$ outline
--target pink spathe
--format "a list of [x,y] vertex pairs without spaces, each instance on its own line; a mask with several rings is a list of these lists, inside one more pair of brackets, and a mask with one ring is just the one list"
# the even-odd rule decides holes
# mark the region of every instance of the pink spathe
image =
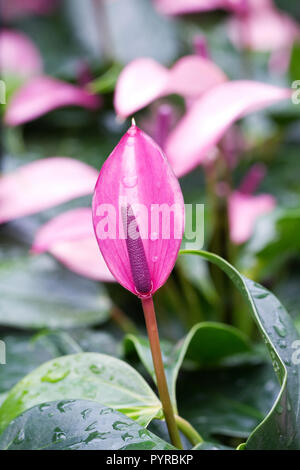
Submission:
[[0,187],[0,223],[6,222],[17,218],[36,213],[75,198],[91,194],[96,181],[98,173],[95,169],[81,162],[70,158],[60,157],[55,157],[36,161],[19,168],[12,172],[1,176]]
[[117,114],[123,117],[127,117],[146,106],[158,98],[172,94],[178,94],[188,99],[194,99],[198,98],[205,92],[211,88],[227,80],[226,76],[222,70],[210,60],[196,55],[188,55],[178,60],[170,70],[166,68],[154,60],[149,58],[140,58],[133,61],[124,68],[120,75],[116,86],[114,102],[115,109]]
[[169,161],[178,177],[182,176],[190,171],[199,164],[204,162],[208,153],[218,142],[231,125],[237,120],[250,113],[254,112],[291,97],[291,90],[274,86],[259,82],[245,80],[228,82],[222,84],[215,87],[195,102],[168,137],[165,150]]
[[45,76],[40,76],[31,80],[19,89],[12,98],[6,111],[4,118],[4,122],[10,126],[15,126],[23,124],[59,107],[74,105],[84,107],[88,109],[96,109],[101,105],[100,97],[92,94],[83,88],[63,82],[59,80]]
[[39,74],[42,72],[43,67],[41,55],[36,47],[29,37],[20,32],[8,29],[3,29],[0,33],[0,65],[1,75],[5,77],[16,77],[24,80]]
[[233,243],[237,244],[241,244],[247,241],[252,235],[257,219],[261,216],[271,211],[275,207],[276,203],[274,197],[268,194],[254,195],[243,193],[239,191],[234,191],[229,199],[229,213],[230,237]]
[[79,208],[63,213],[52,219],[40,228],[35,237],[31,252],[36,253],[48,252],[64,265],[76,273],[88,278],[105,282],[111,282],[115,280],[108,269],[100,252],[95,238],[92,221],[92,212],[90,208]]
[[[179,184],[161,150],[152,139],[133,124],[110,155],[101,169],[95,189],[93,201],[93,220],[95,232],[100,250],[110,270],[119,283],[135,294],[139,294],[137,286],[142,285],[145,290],[150,277],[151,292],[139,292],[143,294],[151,294],[164,284],[174,266],[180,246],[184,228],[184,205],[183,198]],[[170,231],[167,237],[160,224],[158,231],[153,231],[151,208],[162,205],[168,210],[175,207],[174,216],[169,224]],[[130,240],[125,236],[132,228],[134,222],[138,239]],[[103,228],[107,229],[108,236],[103,235]],[[124,223],[124,211],[126,215],[126,223]]]

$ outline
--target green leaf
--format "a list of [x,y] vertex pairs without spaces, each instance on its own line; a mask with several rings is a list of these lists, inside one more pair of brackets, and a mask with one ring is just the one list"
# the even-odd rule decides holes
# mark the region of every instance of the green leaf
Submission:
[[[248,438],[249,434],[259,425],[272,406],[278,395],[279,387],[271,365],[262,363],[242,364],[223,368],[187,372],[183,372],[177,386],[177,398],[180,405],[180,414],[198,431],[205,441],[215,440],[216,436],[224,436],[240,438]],[[188,400],[185,398],[188,389]]]
[[6,450],[115,450],[156,450],[173,449],[175,448],[121,413],[92,401],[84,400],[66,400],[42,403],[26,411],[13,421],[6,429],[0,438],[0,450]]
[[51,359],[55,356],[42,345],[35,342],[31,341],[31,335],[8,335],[0,338],[4,341],[6,348],[6,365],[0,365],[0,394],[8,391],[20,380],[27,374],[44,362]]
[[234,449],[220,444],[209,442],[203,442],[194,447],[192,450],[232,450]]
[[57,262],[47,255],[37,257],[29,256],[7,260],[3,260],[0,266],[0,324],[23,328],[68,328],[101,323],[108,319],[111,303],[104,287],[101,285],[72,273],[66,269],[60,267]]
[[90,399],[122,412],[133,419],[146,426],[154,417],[161,415],[161,403],[144,379],[130,366],[124,362],[108,355],[93,353],[81,353],[61,357],[45,363],[25,377],[11,390],[0,409],[0,433],[8,425],[11,420],[26,410],[36,405],[49,401],[69,399]]
[[99,77],[88,84],[89,90],[93,93],[99,93],[104,94],[113,92],[119,75],[123,67],[118,63],[114,63],[106,72]]
[[[161,343],[164,364],[168,384],[172,401],[176,409],[176,383],[179,371],[184,359],[186,359],[201,366],[207,366],[219,364],[226,358],[233,355],[250,351],[250,346],[245,336],[238,330],[230,326],[224,324],[211,322],[204,322],[194,326],[185,338],[180,341],[174,346],[170,343],[163,341]],[[130,354],[134,349],[145,367],[152,377],[155,382],[156,380],[149,343],[148,339],[131,335],[127,335],[124,341],[124,346],[125,354]]]
[[270,412],[249,437],[246,444],[246,449],[265,449],[269,450],[276,449],[300,449],[300,365],[293,359],[296,345],[299,347],[299,335],[285,309],[274,295],[263,287],[240,274],[233,266],[219,256],[204,251],[183,251],[182,254],[191,254],[201,256],[215,264],[226,273],[238,288],[248,304],[262,335],[271,357],[274,370],[281,386],[280,392]]
[[295,43],[293,47],[291,56],[290,65],[290,76],[292,81],[300,79],[300,43]]

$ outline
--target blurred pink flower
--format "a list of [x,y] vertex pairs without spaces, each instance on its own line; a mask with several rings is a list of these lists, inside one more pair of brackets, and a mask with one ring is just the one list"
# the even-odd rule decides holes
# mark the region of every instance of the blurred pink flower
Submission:
[[24,80],[42,73],[43,65],[41,56],[38,50],[32,41],[24,34],[13,30],[3,29],[0,33],[0,68],[2,77],[9,79],[11,77],[15,77]]
[[90,208],[79,208],[61,214],[51,220],[40,228],[35,237],[31,252],[38,254],[47,251],[64,265],[76,273],[91,279],[110,282],[115,280],[107,267],[98,247],[93,228],[92,219],[92,212]]
[[239,189],[233,192],[229,198],[228,205],[230,232],[230,237],[233,243],[237,244],[241,244],[247,241],[253,233],[256,222],[259,217],[273,210],[276,204],[275,198],[269,194],[253,195],[259,183],[263,179],[265,172],[263,165],[254,165],[245,178]]
[[166,68],[154,60],[149,58],[142,58],[134,60],[124,68],[120,75],[116,86],[114,102],[116,113],[123,117],[127,117],[157,99],[170,94],[178,94],[188,99],[195,99],[211,88],[227,80],[227,78],[222,70],[210,60],[196,55],[189,55],[179,59],[171,69]]
[[62,157],[53,157],[32,162],[19,168],[13,172],[1,175],[0,188],[0,223],[7,222],[16,218],[34,214],[75,198],[91,194],[97,178],[97,171],[88,165],[79,161],[70,158]]
[[231,81],[215,87],[195,102],[168,137],[165,149],[167,156],[176,175],[180,177],[189,172],[196,166],[204,162],[208,154],[219,141],[227,130],[234,122],[248,114],[262,109],[291,96],[291,90],[268,85],[264,83],[252,81]]
[[[151,295],[164,284],[174,266],[180,246],[184,227],[184,202],[179,184],[161,150],[152,139],[133,124],[107,159],[101,169],[95,189],[93,201],[93,220],[95,232],[99,247],[110,270],[119,283],[136,295],[145,296]],[[169,219],[169,236],[164,236],[163,227],[149,227],[149,218],[154,205],[163,205],[169,208],[174,207],[174,227]],[[112,232],[102,238],[101,228],[107,225],[108,232],[112,227]]]
[[8,126],[16,126],[25,123],[43,115],[57,108],[71,105],[74,106],[80,106],[91,110],[96,109],[100,106],[101,101],[99,96],[92,94],[85,89],[47,76],[40,76],[33,79],[23,86],[15,93],[10,101],[5,114],[4,121]]
[[[98,172],[93,168],[86,164],[70,158],[62,157],[53,157],[30,163],[12,172],[1,176],[0,193],[0,223],[8,222],[17,218],[35,214],[78,197],[92,194],[97,178]],[[92,225],[91,208],[81,208],[64,213],[54,218],[40,228],[36,235],[32,249],[32,253],[48,252],[71,270],[86,277],[105,282],[114,280],[99,252]]]
[[272,0],[245,0],[245,10],[240,14],[233,15],[230,19],[228,24],[229,28],[229,36],[236,47],[241,48],[245,48],[258,51],[276,51],[281,50],[289,51],[297,37],[300,38],[300,29],[297,23],[289,16],[276,8]]
[[20,16],[32,15],[45,15],[51,13],[55,8],[59,2],[59,0],[5,0],[1,2],[1,16],[6,20],[10,20]]
[[9,126],[16,126],[32,120],[50,111],[60,107],[69,106],[80,106],[89,109],[97,109],[101,103],[101,99],[98,95],[92,94],[82,86],[76,86],[41,74],[43,67],[41,57],[37,49],[30,39],[24,34],[11,30],[5,30],[0,33],[0,63],[2,74],[13,83],[16,79],[16,88],[9,99],[5,109],[4,122]]
[[177,15],[191,13],[208,11],[218,9],[224,9],[235,10],[240,8],[243,3],[243,0],[153,0],[155,5],[159,12],[169,15]]

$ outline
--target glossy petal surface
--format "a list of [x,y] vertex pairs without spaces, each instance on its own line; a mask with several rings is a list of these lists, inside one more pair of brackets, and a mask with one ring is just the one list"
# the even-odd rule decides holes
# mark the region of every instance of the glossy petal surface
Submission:
[[[93,201],[93,219],[95,231],[101,252],[110,270],[119,283],[132,292],[137,294],[132,272],[132,262],[135,252],[133,248],[128,246],[125,238],[124,221],[122,208],[131,208],[133,212],[139,231],[147,262],[144,272],[149,271],[152,285],[152,293],[156,291],[167,279],[174,265],[180,245],[183,231],[184,207],[182,195],[179,184],[160,149],[149,136],[133,125],[124,136],[103,165],[96,186]],[[152,221],[153,213],[151,209],[156,208],[162,204],[169,210],[175,203],[175,217],[171,219],[171,223],[155,225]],[[136,256],[140,256],[140,242],[136,249]],[[163,235],[162,227],[171,230]],[[103,234],[103,229],[109,234],[105,240]],[[143,261],[142,255],[139,260],[134,261]],[[129,250],[131,255],[129,260]]]

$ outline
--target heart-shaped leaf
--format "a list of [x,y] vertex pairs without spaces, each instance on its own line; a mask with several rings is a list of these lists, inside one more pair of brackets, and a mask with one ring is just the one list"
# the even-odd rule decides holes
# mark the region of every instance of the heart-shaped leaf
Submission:
[[92,401],[84,400],[65,400],[42,403],[28,410],[11,422],[0,438],[0,450],[7,450],[115,450],[154,450],[174,449],[172,446],[121,413]]
[[186,251],[180,253],[201,256],[215,264],[228,275],[242,294],[250,308],[256,322],[261,332],[272,359],[273,367],[281,386],[280,392],[270,412],[249,437],[245,445],[245,449],[265,449],[269,450],[276,449],[300,449],[300,366],[295,357],[300,346],[299,335],[290,317],[284,308],[273,294],[263,287],[242,275],[226,261],[217,255],[202,251]]
[[0,269],[0,324],[24,328],[69,328],[92,324],[101,323],[107,319],[111,304],[104,287],[97,283],[78,276],[62,268],[52,259],[47,255],[37,257],[27,256],[2,262]]
[[[199,365],[216,365],[226,358],[233,355],[250,351],[250,346],[245,336],[238,330],[230,326],[224,324],[211,322],[204,322],[194,326],[190,331],[187,336],[174,346],[167,342],[161,342],[165,370],[172,401],[176,409],[176,382],[179,370],[185,358]],[[154,381],[156,381],[149,343],[148,339],[131,335],[127,335],[124,342],[125,353],[130,354],[134,348],[145,367],[152,377]]]
[[71,399],[90,399],[122,412],[145,427],[154,417],[161,416],[161,403],[144,379],[130,366],[124,362],[111,356],[94,353],[81,353],[61,357],[45,363],[22,379],[10,392],[0,409],[0,432],[4,430],[11,420],[26,410],[36,405],[49,401]]

